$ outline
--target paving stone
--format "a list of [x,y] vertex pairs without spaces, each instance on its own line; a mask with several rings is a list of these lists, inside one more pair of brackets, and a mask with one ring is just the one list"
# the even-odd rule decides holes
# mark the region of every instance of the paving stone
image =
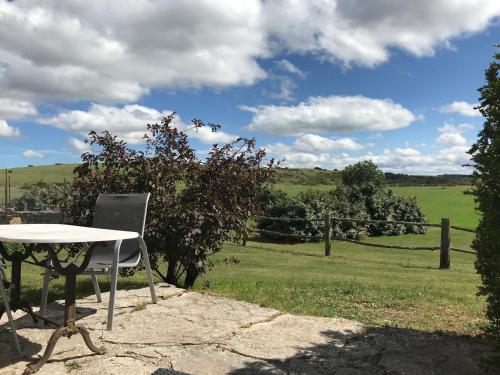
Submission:
[[[41,369],[39,374],[55,375],[64,374],[78,375],[145,374],[164,375],[207,374],[333,374],[340,375],[435,374],[480,374],[479,360],[489,349],[485,343],[475,340],[395,328],[366,329],[361,323],[347,319],[300,316],[282,313],[277,310],[213,295],[190,292],[163,284],[157,284],[156,289],[159,300],[157,305],[150,304],[149,288],[118,291],[113,332],[105,331],[109,293],[103,293],[103,303],[98,303],[93,295],[77,301],[78,311],[78,324],[83,324],[89,328],[93,342],[98,346],[104,345],[108,351],[103,355],[94,355],[86,348],[81,337],[61,338],[57,343],[52,360]],[[41,330],[21,312],[15,312],[19,336],[25,357],[21,359],[16,357],[11,334],[5,329],[0,329],[0,374],[22,374],[27,363],[41,356],[53,329],[50,325]],[[49,305],[48,316],[62,323],[63,305],[60,301]],[[0,325],[8,327],[4,316]]]

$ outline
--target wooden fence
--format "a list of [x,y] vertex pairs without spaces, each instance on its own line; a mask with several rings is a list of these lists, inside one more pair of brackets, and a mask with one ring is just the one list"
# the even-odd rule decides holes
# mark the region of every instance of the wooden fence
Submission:
[[[252,218],[256,220],[271,220],[291,222],[322,222],[323,236],[317,236],[285,233],[256,228],[247,228],[243,235],[243,246],[246,246],[248,238],[248,232],[255,234],[270,234],[276,236],[313,239],[318,239],[324,241],[324,250],[325,256],[330,256],[332,252],[332,246],[333,240],[353,243],[365,246],[391,249],[414,250],[427,250],[431,251],[440,250],[439,269],[450,269],[450,252],[452,251],[476,255],[476,252],[469,250],[455,248],[451,247],[451,230],[462,231],[475,234],[476,230],[456,226],[452,226],[449,218],[442,218],[440,224],[402,221],[372,220],[341,217],[335,217],[327,214],[322,218],[315,218],[311,219],[299,218],[255,216]],[[441,233],[439,246],[407,246],[379,244],[344,238],[332,238],[331,224],[335,221],[354,222],[364,224],[389,224],[416,225],[428,227],[436,227],[440,228]]]

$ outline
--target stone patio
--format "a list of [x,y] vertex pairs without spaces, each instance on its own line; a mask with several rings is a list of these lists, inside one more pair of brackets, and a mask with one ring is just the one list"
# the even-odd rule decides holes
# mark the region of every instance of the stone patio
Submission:
[[[107,294],[103,294],[103,303],[97,304],[93,295],[77,302],[79,321],[89,328],[95,344],[106,346],[106,355],[91,355],[80,336],[59,339],[53,359],[40,370],[39,374],[191,374],[382,374],[480,374],[479,359],[489,348],[478,340],[426,333],[398,328],[367,328],[358,322],[344,319],[298,316],[282,313],[277,310],[213,295],[190,292],[159,283],[156,288],[159,299],[158,305],[149,304],[148,288],[118,292],[116,314],[112,333],[105,330]],[[0,330],[0,374],[21,374],[27,362],[40,356],[53,329],[49,326],[39,330],[22,312],[15,315],[22,347],[26,357],[22,360],[16,357],[10,333],[5,329]],[[61,319],[63,311],[62,302],[49,305],[50,317]],[[7,326],[4,318],[1,325]]]

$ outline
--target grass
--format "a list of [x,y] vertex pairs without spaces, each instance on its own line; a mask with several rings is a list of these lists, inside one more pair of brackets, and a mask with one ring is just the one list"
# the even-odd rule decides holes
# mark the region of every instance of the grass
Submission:
[[[474,335],[479,333],[484,323],[484,300],[475,296],[480,280],[474,269],[474,256],[455,252],[451,253],[451,270],[438,270],[440,252],[381,249],[334,241],[332,257],[323,257],[323,243],[286,245],[249,241],[247,248],[228,243],[211,259],[215,260],[233,256],[241,260],[238,265],[220,263],[195,283],[195,290],[223,295],[275,308],[288,313],[356,319],[370,326],[388,325],[433,332],[440,331]],[[439,222],[442,217],[449,217],[454,225],[473,228],[477,225],[479,217],[474,208],[472,196],[463,194],[466,187],[393,187],[397,194],[415,196],[429,222]],[[13,169],[11,180],[15,190],[25,183],[42,181],[51,182],[62,182],[64,178],[71,179],[72,165]],[[306,180],[310,177],[307,171],[302,171],[297,181],[294,174],[284,175],[277,187],[292,195],[309,188],[326,191],[335,187],[335,176],[328,174],[321,175],[322,180],[311,184]],[[369,241],[384,244],[439,246],[439,229],[432,228],[424,235],[370,238]],[[37,305],[40,297],[42,281],[41,269],[30,265],[23,265],[23,297]],[[128,278],[120,278],[118,288],[147,287],[145,274],[141,271]],[[452,247],[469,249],[473,234],[452,231]],[[51,283],[49,301],[64,298],[64,280],[60,278]],[[91,279],[87,277],[79,277],[76,294],[81,297],[93,294]],[[109,278],[100,276],[101,290],[109,291]],[[136,309],[145,307],[139,304]]]
[[[398,195],[415,196],[418,203],[425,213],[428,222],[439,223],[442,217],[447,217],[451,219],[452,225],[462,226],[470,228],[475,228],[479,220],[479,215],[474,208],[474,200],[472,195],[462,193],[471,187],[465,186],[435,187],[409,186],[399,187],[390,187]],[[309,190],[328,191],[336,187],[333,185],[317,185],[313,186],[303,185],[297,185],[275,184],[276,188],[284,191],[293,197],[303,191]]]
[[[473,335],[479,333],[484,322],[484,300],[475,296],[480,280],[473,267],[474,255],[451,253],[451,270],[439,270],[439,252],[393,250],[371,248],[343,242],[334,242],[332,257],[323,257],[323,243],[290,245],[250,242],[246,248],[236,245],[227,245],[213,258],[236,257],[241,260],[238,265],[218,265],[196,283],[195,288],[278,309],[290,313],[334,317],[341,317],[358,320],[370,326],[381,326],[388,325],[427,331],[441,331]],[[439,230],[433,229],[425,235],[416,235],[371,239],[382,243],[419,244],[439,244]],[[471,234],[463,233],[455,236],[454,246],[468,248],[471,238]]]
[[71,361],[65,362],[65,366],[69,373],[75,370],[81,369],[82,366],[81,365],[78,361],[73,360]]
[[[72,173],[74,168],[77,164],[63,164],[61,165],[52,165],[28,167],[17,168],[9,169],[10,173],[9,173],[11,184],[11,198],[13,199],[21,196],[23,191],[20,188],[26,184],[32,184],[42,181],[48,183],[61,183],[65,180],[70,181],[73,177]],[[0,173],[0,202],[4,202],[5,175],[3,169]]]
[[462,186],[460,187],[393,187],[394,192],[399,195],[416,196],[417,201],[424,212],[428,222],[439,223],[442,217],[447,217],[451,219],[452,225],[462,226],[471,228],[475,228],[479,221],[479,215],[474,208],[474,199],[472,195],[462,193],[470,187]]

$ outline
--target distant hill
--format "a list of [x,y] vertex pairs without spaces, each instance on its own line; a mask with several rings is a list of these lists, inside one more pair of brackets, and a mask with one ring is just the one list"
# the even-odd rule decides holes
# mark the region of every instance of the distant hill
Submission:
[[403,174],[384,173],[390,185],[397,186],[448,186],[471,185],[471,175],[447,174],[435,176],[409,175]]
[[[22,192],[22,186],[29,184],[33,184],[42,181],[48,183],[62,183],[66,178],[66,181],[71,181],[73,177],[73,170],[78,164],[58,164],[54,165],[37,166],[8,169],[11,183],[11,198],[18,197]],[[275,179],[275,183],[282,185],[301,185],[305,186],[328,185],[337,185],[341,182],[340,171],[336,170],[329,170],[318,168],[307,169],[289,168],[278,168]],[[470,176],[464,175],[417,176],[401,174],[385,173],[390,185],[397,186],[445,186],[470,185]],[[0,203],[3,202],[5,181],[4,170],[0,170]]]

